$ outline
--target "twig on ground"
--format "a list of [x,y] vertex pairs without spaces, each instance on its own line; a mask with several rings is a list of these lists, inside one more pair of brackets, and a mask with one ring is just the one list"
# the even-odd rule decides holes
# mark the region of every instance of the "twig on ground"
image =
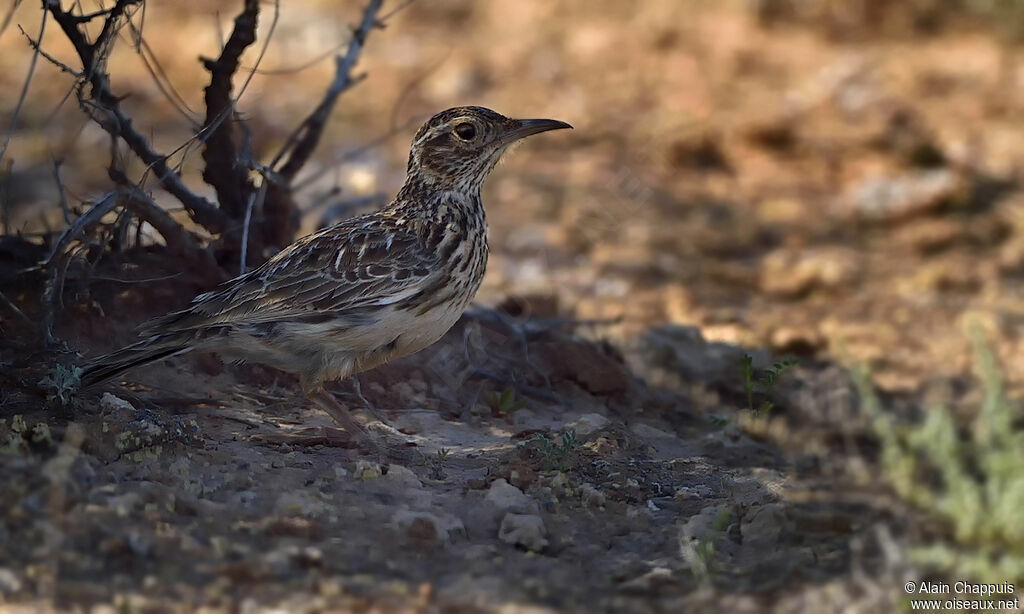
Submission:
[[34,326],[34,322],[14,303],[5,295],[0,291],[0,301],[4,302],[7,306],[28,324],[31,326]]

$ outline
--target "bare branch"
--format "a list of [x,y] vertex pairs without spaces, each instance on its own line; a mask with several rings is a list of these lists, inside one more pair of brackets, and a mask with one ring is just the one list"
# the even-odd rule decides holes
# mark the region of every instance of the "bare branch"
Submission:
[[239,269],[239,275],[245,274],[247,268],[247,258],[248,252],[249,234],[253,210],[262,208],[267,189],[267,179],[264,179],[258,190],[250,195],[244,220],[243,231],[241,242],[241,249]]
[[185,207],[192,219],[213,233],[222,233],[228,226],[229,218],[210,201],[194,193],[184,184],[179,175],[168,167],[166,157],[152,149],[148,141],[132,127],[132,120],[120,108],[120,100],[110,90],[109,76],[101,66],[109,43],[119,23],[129,7],[139,4],[143,0],[117,0],[116,4],[106,11],[104,26],[94,42],[89,43],[84,32],[79,28],[80,17],[62,9],[59,2],[47,1],[45,5],[73,46],[82,64],[86,81],[91,89],[89,97],[79,88],[79,100],[85,107],[94,104],[107,120],[94,119],[111,135],[123,139],[136,156],[152,169],[162,187],[175,197]]
[[[52,64],[62,71],[70,74],[77,79],[81,79],[85,76],[80,72],[73,69],[69,66],[61,62],[46,52],[42,50],[39,41],[31,38],[19,24],[18,29],[27,40],[34,51],[38,53]],[[64,97],[66,101],[67,96]]]
[[205,165],[202,178],[215,189],[221,209],[233,219],[240,219],[245,212],[247,199],[253,188],[247,174],[238,172],[237,156],[233,135],[233,125],[229,118],[234,112],[234,102],[232,98],[232,78],[238,67],[240,57],[246,48],[255,42],[259,10],[259,0],[245,0],[243,11],[235,18],[233,30],[217,60],[201,58],[203,65],[211,73],[211,83],[205,88],[206,120],[204,126],[211,127],[205,138],[206,146],[202,155]]
[[78,218],[66,228],[51,249],[49,254],[42,264],[44,268],[50,267],[59,256],[63,255],[68,245],[88,227],[98,222],[119,204],[118,192],[114,190],[105,194],[92,205],[87,212]]
[[162,237],[170,250],[192,264],[203,266],[208,274],[220,273],[220,270],[209,251],[205,250],[200,238],[180,225],[168,212],[163,209],[147,194],[136,186],[121,186],[121,193],[125,198],[125,203],[133,213],[153,226]]
[[10,7],[0,23],[0,35],[4,32],[10,24],[14,14],[23,0],[12,0]]
[[[2,147],[0,147],[0,162],[2,162],[8,148],[29,88],[39,54],[38,48],[36,48],[31,58],[27,75],[25,80],[7,132]],[[47,13],[44,12],[41,22],[38,38],[41,41],[44,34],[47,21]]]
[[9,234],[11,230],[10,225],[10,211],[11,207],[10,196],[13,162],[7,159],[6,163],[0,164],[0,223],[2,223],[3,234]]
[[346,54],[336,58],[337,69],[334,78],[321,102],[288,139],[269,166],[277,168],[279,163],[287,155],[287,159],[278,169],[279,174],[289,180],[293,179],[306,163],[318,144],[329,116],[339,97],[343,92],[362,80],[362,76],[353,77],[352,72],[360,56],[367,37],[371,29],[378,24],[376,17],[382,5],[382,0],[370,0],[364,11],[361,23],[353,32]]
[[133,35],[136,39],[136,49],[145,67],[152,77],[155,84],[171,105],[193,126],[199,122],[194,110],[190,108],[188,104],[174,86],[153,50],[143,36],[142,31],[129,22],[129,26],[132,30]]

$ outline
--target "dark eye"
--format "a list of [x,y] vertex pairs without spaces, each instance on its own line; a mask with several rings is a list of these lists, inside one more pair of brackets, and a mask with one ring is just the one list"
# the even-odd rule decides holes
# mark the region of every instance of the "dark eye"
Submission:
[[457,124],[454,128],[455,134],[460,138],[468,141],[473,139],[476,135],[476,128],[473,124],[466,122]]

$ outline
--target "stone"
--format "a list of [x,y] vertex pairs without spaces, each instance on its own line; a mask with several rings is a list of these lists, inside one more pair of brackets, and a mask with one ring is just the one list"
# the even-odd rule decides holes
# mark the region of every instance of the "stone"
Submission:
[[603,428],[609,424],[609,419],[603,415],[598,413],[588,413],[580,416],[566,425],[566,428],[570,428],[575,430],[578,436],[585,437]]
[[778,503],[772,503],[758,506],[746,512],[743,517],[740,528],[744,546],[760,548],[770,548],[777,544],[781,535],[787,530],[791,523],[784,506]]
[[392,520],[392,525],[411,542],[424,546],[444,545],[451,542],[456,535],[465,535],[466,531],[462,521],[452,516],[442,515],[424,511],[402,510],[395,514]]
[[536,501],[527,496],[518,488],[509,484],[504,478],[499,478],[492,483],[485,497],[486,502],[503,511],[513,511],[522,513],[535,512],[538,508]]
[[501,541],[516,546],[520,546],[535,552],[540,551],[548,545],[546,537],[547,532],[542,518],[537,515],[508,513],[502,520],[498,536]]
[[582,502],[587,506],[591,507],[600,508],[604,506],[606,502],[606,496],[592,485],[588,483],[585,483],[580,486],[580,493]]

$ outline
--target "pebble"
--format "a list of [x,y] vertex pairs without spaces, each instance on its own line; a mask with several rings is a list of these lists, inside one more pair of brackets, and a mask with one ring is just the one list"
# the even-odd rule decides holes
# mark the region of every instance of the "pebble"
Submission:
[[485,501],[502,510],[510,510],[520,512],[528,512],[537,510],[537,503],[525,494],[518,488],[510,484],[504,478],[499,478],[492,483],[485,497]]
[[508,513],[502,520],[498,536],[501,541],[512,545],[524,547],[532,551],[540,551],[549,544],[546,538],[547,532],[541,517],[537,515]]

